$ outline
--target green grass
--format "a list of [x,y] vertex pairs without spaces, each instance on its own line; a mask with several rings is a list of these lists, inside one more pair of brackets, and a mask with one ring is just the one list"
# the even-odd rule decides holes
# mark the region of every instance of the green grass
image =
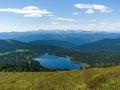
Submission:
[[117,67],[98,68],[92,68],[83,70],[75,71],[65,71],[47,72],[23,72],[19,73],[5,72],[7,73],[1,72],[0,75],[0,90],[120,90],[120,66],[115,66]]

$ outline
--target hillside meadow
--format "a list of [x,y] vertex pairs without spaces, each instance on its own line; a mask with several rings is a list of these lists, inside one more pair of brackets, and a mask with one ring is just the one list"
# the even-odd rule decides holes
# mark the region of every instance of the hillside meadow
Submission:
[[64,71],[46,72],[0,72],[0,90],[120,90],[120,66],[114,66],[116,67],[98,68],[93,68],[81,70],[68,71]]

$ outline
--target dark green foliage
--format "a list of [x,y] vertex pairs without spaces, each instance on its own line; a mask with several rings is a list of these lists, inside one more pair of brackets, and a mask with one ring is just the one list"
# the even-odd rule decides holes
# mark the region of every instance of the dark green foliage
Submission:
[[[32,67],[30,68],[34,67],[38,68],[39,66],[41,69],[41,66],[39,62],[35,60],[32,60],[35,58],[47,52],[47,53],[52,54],[54,54],[60,56],[64,56],[70,58],[72,60],[82,64],[88,67],[90,66],[91,67],[102,67],[115,65],[119,65],[120,63],[120,54],[118,53],[95,53],[87,52],[83,52],[72,50],[62,48],[57,46],[43,45],[35,45],[21,42],[12,40],[4,40],[2,41],[1,39],[1,46],[0,51],[1,49],[0,58],[0,65],[14,65],[26,67]],[[8,52],[5,52],[6,51]]]
[[17,41],[13,40],[8,40],[10,39],[6,40],[0,40],[0,53],[3,52],[15,51],[17,49],[30,49],[30,46],[27,45],[27,43]]
[[42,66],[41,66],[39,62],[33,59],[40,55],[44,54],[46,51],[36,51],[30,50],[32,51],[28,50],[17,50],[17,51],[5,53],[2,55],[0,55],[0,71],[9,72],[13,71],[20,72],[32,72],[47,71],[60,71],[59,69],[53,70],[48,69]]
[[25,65],[27,66],[24,66],[20,65],[22,66],[18,65],[12,65],[6,64],[4,65],[0,65],[0,71],[9,72],[33,72],[44,71],[45,69],[45,68],[38,66],[40,67],[33,66],[29,66]]
[[[47,45],[35,45],[22,42],[14,40],[0,40],[0,63],[1,67],[3,64],[3,67],[6,67],[5,71],[6,71],[10,68],[9,67],[12,68],[12,67],[14,68],[8,71],[12,71],[12,70],[14,71],[15,66],[18,72],[18,68],[19,68],[26,69],[24,70],[23,69],[22,71],[45,71],[49,71],[49,69],[47,69],[41,66],[39,62],[35,60],[33,60],[33,59],[42,54],[43,54],[48,51],[55,50],[60,50],[58,51],[64,50],[63,48],[55,46]],[[8,65],[8,68],[7,66]],[[21,70],[21,69],[20,70],[20,72]]]
[[17,52],[12,52],[8,54],[2,55],[0,57],[0,71],[6,71],[4,72],[9,71],[7,72],[11,71],[15,71],[19,72],[17,71],[21,72],[26,71],[26,72],[31,71],[37,71],[35,72],[40,71],[46,71],[44,70],[48,71],[49,70],[41,66],[39,62],[35,60],[33,60],[33,56],[34,58],[37,54],[38,53],[34,54],[33,53],[35,52],[31,51],[25,51],[21,52],[15,51]]
[[22,65],[24,66],[29,65],[33,65],[37,63],[35,62],[37,61],[33,60],[33,56],[34,58],[36,54],[32,54],[35,52],[33,51],[24,51],[23,49],[23,52],[19,52],[17,51],[11,52],[7,54],[0,55],[0,64],[5,64],[16,65],[14,64],[18,65]]
[[[66,56],[64,57],[68,56],[71,60],[81,63],[88,65],[90,65],[92,67],[101,67],[118,65],[120,64],[120,54],[118,53],[96,53],[84,52],[69,50],[64,50],[66,51],[61,52],[63,51],[59,52],[55,51],[57,52],[51,52],[59,56],[61,55],[62,56]],[[49,53],[51,53],[50,51]]]
[[18,49],[18,50],[22,49],[23,50],[27,49],[30,50],[44,50],[42,51],[47,50],[45,51],[54,50],[63,50],[65,49],[57,46],[51,45],[36,45],[28,43],[18,41],[14,40],[7,39],[9,40],[0,40],[0,53],[14,51]]

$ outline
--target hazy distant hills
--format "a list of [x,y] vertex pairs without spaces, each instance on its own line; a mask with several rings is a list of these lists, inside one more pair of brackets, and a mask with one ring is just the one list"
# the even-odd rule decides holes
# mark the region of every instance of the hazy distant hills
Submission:
[[81,44],[89,42],[88,41],[81,38],[81,35],[79,35],[76,33],[71,33],[73,32],[69,33],[64,32],[62,33],[58,31],[59,32],[48,32],[44,33],[46,32],[43,33],[43,32],[36,34],[31,35],[18,38],[15,39],[17,40],[27,42],[38,40],[57,40],[69,42],[71,43],[80,45]]
[[12,32],[4,33],[0,33],[0,39],[12,39],[24,42],[29,42],[37,40],[57,40],[64,41],[78,45],[85,44],[87,43],[96,41],[101,40],[107,38],[118,38],[120,37],[120,33],[115,33],[99,32],[94,32],[86,31],[70,30],[67,31],[63,30],[50,30],[52,31],[46,30],[38,30],[38,31],[22,32]]
[[[115,33],[99,32],[81,31],[69,30],[71,31],[58,30],[46,31],[42,30],[40,31],[22,32],[16,32],[0,33],[0,51],[3,52],[12,51],[18,49],[25,49],[48,50],[59,50],[70,49],[74,49],[82,51],[97,52],[120,52],[120,33]],[[110,37],[112,39],[109,39]],[[114,39],[117,38],[119,39]],[[106,39],[107,37],[108,39]]]
[[87,43],[96,41],[107,38],[118,38],[120,35],[119,33],[112,33],[100,32],[96,32],[80,31],[45,31],[43,32],[34,33],[31,35],[24,36],[22,37],[16,38],[16,40],[27,42],[38,40],[56,40],[65,41],[78,45],[85,44]]
[[85,51],[94,52],[120,52],[120,38],[115,39],[111,39],[107,38],[109,39],[105,39],[98,41],[94,42],[82,45],[76,47],[77,50]]
[[38,45],[46,45],[57,46],[69,49],[70,48],[77,46],[77,45],[74,44],[66,41],[56,40],[37,40],[35,41],[29,42],[29,44]]

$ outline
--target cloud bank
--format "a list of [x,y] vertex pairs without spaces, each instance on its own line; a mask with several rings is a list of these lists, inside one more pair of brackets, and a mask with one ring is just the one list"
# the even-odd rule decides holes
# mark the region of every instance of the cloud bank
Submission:
[[8,28],[9,28],[9,32],[12,31],[17,30],[18,32],[21,31],[19,32],[23,31],[27,31],[40,30],[80,30],[84,31],[82,30],[86,31],[84,30],[89,31],[99,31],[114,32],[120,32],[120,23],[111,23],[113,24],[109,23],[101,23],[87,24],[63,24],[65,25],[61,24],[60,24],[56,22],[52,22],[51,24],[46,24],[48,25],[43,24],[37,25],[33,26],[35,25],[31,26],[33,25],[29,26],[31,25],[25,26],[27,25],[21,26],[10,26],[12,25],[5,27],[7,26],[1,25],[0,26],[0,30],[3,30],[1,31],[0,32],[3,32],[4,29],[4,32],[8,32]]
[[41,17],[45,15],[50,15],[53,13],[51,12],[50,12],[45,9],[41,9],[35,6],[28,6],[21,9],[13,8],[0,8],[0,12],[7,12],[21,14],[25,16],[23,17]]

